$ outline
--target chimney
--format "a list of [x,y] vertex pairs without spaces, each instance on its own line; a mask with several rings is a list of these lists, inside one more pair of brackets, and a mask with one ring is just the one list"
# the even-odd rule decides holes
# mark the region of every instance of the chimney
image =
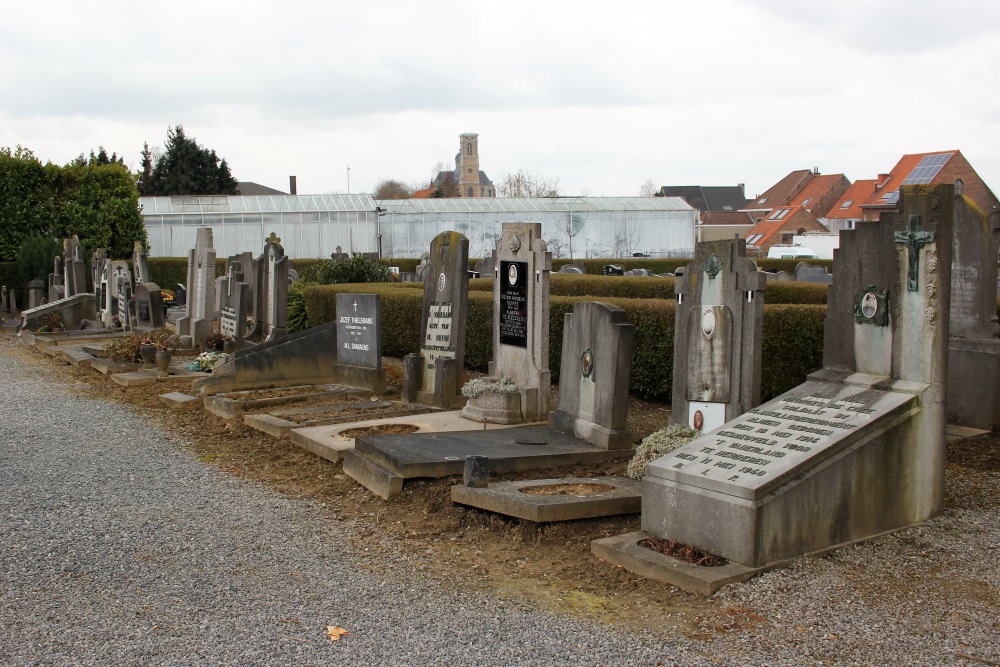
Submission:
[[876,183],[876,190],[880,189],[887,183],[890,178],[890,174],[883,173],[878,175]]
[[291,195],[297,195],[297,187],[296,176],[292,175],[289,178],[289,191]]
[[813,174],[817,175],[820,173],[819,170],[818,166],[814,166],[813,169]]

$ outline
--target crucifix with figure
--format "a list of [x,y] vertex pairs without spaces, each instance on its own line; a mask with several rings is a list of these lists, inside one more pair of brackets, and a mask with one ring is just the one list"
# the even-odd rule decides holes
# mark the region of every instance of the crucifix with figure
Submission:
[[919,251],[924,245],[935,242],[935,233],[923,230],[920,215],[910,214],[906,231],[895,232],[894,237],[895,242],[904,244],[907,248],[908,258],[907,291],[918,291],[919,265]]

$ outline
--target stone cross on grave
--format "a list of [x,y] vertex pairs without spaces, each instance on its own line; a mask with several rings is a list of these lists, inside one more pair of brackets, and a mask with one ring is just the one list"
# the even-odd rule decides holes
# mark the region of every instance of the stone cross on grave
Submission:
[[904,244],[907,248],[908,258],[907,291],[918,291],[919,265],[919,250],[928,243],[934,243],[935,237],[934,232],[923,231],[920,215],[910,214],[906,232],[895,232],[894,237],[895,242]]

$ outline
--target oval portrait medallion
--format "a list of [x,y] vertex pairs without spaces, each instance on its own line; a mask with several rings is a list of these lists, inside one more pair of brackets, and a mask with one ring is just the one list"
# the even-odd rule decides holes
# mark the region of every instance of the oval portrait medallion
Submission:
[[877,295],[872,291],[868,291],[863,296],[861,304],[861,311],[864,317],[868,319],[872,319],[878,310],[878,302]]
[[513,263],[509,265],[508,274],[508,280],[511,285],[516,285],[518,278],[518,270],[517,265]]
[[701,323],[703,332],[707,337],[711,337],[716,329],[716,316],[714,310],[706,310],[703,314],[702,321]]
[[588,348],[583,353],[581,359],[581,368],[583,377],[588,378],[593,371],[594,363],[594,359],[592,351]]
[[446,289],[447,281],[445,273],[441,272],[439,276],[438,281],[438,291],[442,291],[442,292]]

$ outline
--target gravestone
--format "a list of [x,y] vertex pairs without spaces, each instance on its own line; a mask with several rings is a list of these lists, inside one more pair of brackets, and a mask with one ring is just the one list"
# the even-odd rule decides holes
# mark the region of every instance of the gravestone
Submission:
[[[36,279],[28,282],[28,309],[33,309],[42,304],[46,294],[46,285],[45,281]],[[8,297],[8,305],[10,312],[14,312],[13,297]],[[13,289],[11,289],[11,294],[13,293]]]
[[632,447],[632,437],[626,426],[628,393],[635,327],[627,323],[625,311],[618,307],[596,302],[582,302],[574,305],[573,313],[565,313],[559,388],[559,407],[549,415],[549,427],[608,449],[623,449]]
[[8,301],[8,294],[6,285],[2,286],[2,291],[0,291],[0,310],[6,312],[9,310]]
[[213,333],[213,312],[215,300],[215,267],[216,253],[213,247],[212,228],[202,227],[197,230],[196,246],[188,255],[187,283],[188,287],[188,304],[186,317],[177,320],[177,335],[190,337],[191,345],[197,347],[205,337]]
[[415,268],[416,280],[420,282],[425,282],[426,272],[432,256],[428,253],[422,254],[418,263]]
[[131,274],[128,262],[124,260],[112,260],[105,263],[108,270],[108,285],[109,293],[107,298],[110,305],[109,310],[105,311],[104,322],[106,326],[110,326],[114,317],[118,317],[122,319],[119,308],[120,301],[119,296],[120,284],[131,286]]
[[86,269],[81,246],[77,234],[63,241],[64,255],[63,259],[64,285],[64,298],[70,297],[86,292]]
[[952,424],[992,431],[1000,425],[1000,327],[997,316],[997,258],[1000,245],[1000,211],[987,215],[965,196],[957,196],[955,203],[955,215],[950,312],[950,336],[948,356],[948,418]]
[[105,258],[101,258],[99,261],[95,259],[91,268],[99,268],[94,281],[96,301],[96,311],[97,319],[106,326],[110,324],[113,309],[111,296],[110,283],[109,264]]
[[490,257],[481,259],[476,263],[474,270],[481,278],[486,278],[494,276],[495,272],[493,257]]
[[500,240],[495,250],[493,358],[489,366],[489,377],[498,380],[509,377],[518,387],[520,396],[519,414],[504,418],[488,413],[478,397],[470,400],[463,409],[463,416],[478,421],[488,418],[503,423],[533,422],[547,418],[552,377],[548,365],[549,341],[549,305],[551,256],[541,235],[541,223],[504,223]]
[[583,270],[575,266],[569,265],[565,265],[559,269],[557,273],[561,274],[565,274],[578,275],[584,274]]
[[740,238],[698,243],[693,261],[675,281],[676,299],[671,422],[708,433],[757,405],[760,400],[763,300],[766,281],[752,260],[746,257],[746,242]]
[[117,316],[119,319],[119,324],[124,332],[131,332],[133,329],[133,303],[131,291],[131,286],[128,280],[123,277],[119,277],[117,285]]
[[256,261],[256,305],[254,309],[258,336],[265,341],[271,341],[287,334],[287,302],[289,261],[285,254],[279,239],[273,231],[266,240],[263,254]]
[[58,300],[62,298],[65,292],[62,269],[62,257],[57,255],[53,259],[53,272],[48,275],[48,300],[49,302]]
[[231,339],[234,350],[242,349],[245,343],[247,328],[247,314],[249,307],[250,289],[239,269],[238,264],[229,265],[227,275],[217,279],[217,295],[220,301],[219,318],[219,334]]
[[256,320],[255,309],[256,311],[256,289],[257,285],[256,270],[256,262],[251,252],[247,251],[234,256],[230,256],[227,260],[227,274],[231,266],[235,266],[238,271],[242,276],[242,281],[248,285],[249,291],[249,297],[247,305],[247,316]]
[[464,364],[466,320],[468,297],[468,238],[457,232],[442,232],[432,240],[425,270],[424,293],[421,318],[421,340],[419,353],[407,355],[404,359],[404,378],[402,396],[404,401],[419,402],[447,409],[455,409],[464,405],[464,399],[460,394]]
[[691,544],[754,569],[924,521],[943,509],[948,321],[952,241],[953,186],[902,186],[899,212],[883,213],[881,219],[841,233],[841,246],[834,254],[834,283],[830,288],[825,331],[824,368],[798,387],[651,463],[643,481],[642,528],[661,538]]
[[164,328],[164,316],[161,290],[157,284],[149,282],[136,283],[134,295],[135,311],[135,330],[142,332]]
[[186,287],[182,284],[179,283],[174,286],[175,297],[174,301],[176,306],[181,307],[186,307],[187,303],[187,298],[186,300],[187,292]]
[[[97,294],[105,265],[107,261],[106,250],[98,248],[92,253],[91,262],[91,284],[96,295]],[[100,296],[98,293],[98,310],[101,310]],[[100,319],[100,312],[98,316]]]
[[382,367],[381,338],[380,296],[371,294],[338,294],[336,299],[337,307],[337,361],[333,369],[334,383],[380,391],[385,388],[385,374]]
[[[10,288],[8,295],[8,304],[9,310],[13,315],[18,313],[15,290],[14,288]],[[43,283],[43,290],[44,288],[44,281],[38,281]]]
[[141,241],[134,241],[132,259],[135,282],[137,286],[141,283],[151,282],[151,276],[147,259],[147,253]]
[[793,279],[796,281],[817,283],[822,284],[832,284],[833,275],[827,272],[825,267],[814,266],[806,262],[798,262],[794,269]]

